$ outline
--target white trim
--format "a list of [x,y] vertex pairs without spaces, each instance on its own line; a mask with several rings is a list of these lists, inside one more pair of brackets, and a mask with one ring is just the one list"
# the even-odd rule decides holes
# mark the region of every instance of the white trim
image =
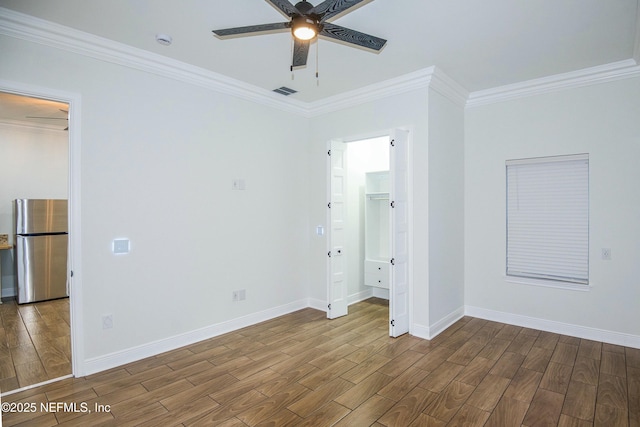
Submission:
[[166,338],[86,360],[85,367],[85,375],[89,375],[149,357],[208,339],[281,316],[309,307],[310,300],[305,299],[244,316]]
[[81,144],[81,94],[74,93],[0,79],[0,91],[25,96],[34,97],[67,103],[69,107],[69,196],[69,217],[70,229],[69,252],[69,264],[70,270],[74,271],[74,277],[70,281],[71,285],[69,290],[70,298],[71,336],[72,356],[72,373],[76,376],[84,376],[84,341],[82,284],[81,237],[81,216],[80,212],[81,200],[80,182],[81,168],[80,160]]
[[326,300],[322,300],[314,298],[308,298],[307,301],[307,306],[308,308],[312,308],[320,311],[325,312],[327,311],[328,302]]
[[[69,374],[64,376],[55,378],[45,381],[36,384],[28,385],[24,387],[0,393],[0,396],[6,396],[14,394],[32,389],[63,380],[69,378],[73,378],[73,375]],[[2,426],[0,423],[0,427]]]
[[308,104],[307,114],[309,118],[341,110],[398,94],[410,91],[428,87],[435,67],[430,67],[421,70],[354,90],[313,102]]
[[348,295],[348,297],[347,306],[352,305],[365,300],[372,297],[373,295],[373,290],[371,289],[367,289],[369,290],[364,290],[354,294]]
[[636,348],[640,349],[640,336],[611,331],[566,323],[550,320],[503,312],[472,306],[465,306],[465,315],[487,320],[519,326],[581,338],[623,346]]
[[390,291],[389,289],[374,287],[372,289],[372,297],[388,300],[389,302],[390,298]]
[[634,43],[634,52],[633,57],[638,65],[640,65],[640,2],[638,2],[636,12],[636,19],[635,23],[636,29]]
[[413,323],[414,324],[410,324],[410,329],[409,334],[418,338],[424,339],[426,340],[430,340],[430,328],[427,326],[422,325]]
[[588,68],[526,81],[470,93],[466,104],[467,108],[489,104],[572,88],[579,87],[628,78],[640,75],[640,67],[633,58],[625,60]]
[[462,108],[465,108],[469,95],[469,91],[452,79],[441,70],[439,68],[435,67],[431,76],[429,87],[442,95],[446,98],[452,101],[456,105]]
[[582,284],[558,281],[559,280],[547,280],[528,277],[523,277],[507,275],[503,275],[504,279],[506,282],[523,285],[544,287],[576,291],[586,292],[591,290],[591,284]]
[[464,311],[464,307],[459,307],[459,308],[450,313],[430,326],[429,330],[430,334],[430,339],[434,338],[441,333],[451,326],[459,320],[465,315]]
[[434,338],[465,316],[464,307],[459,307],[459,308],[448,314],[430,326],[426,326],[417,324],[412,324],[410,334],[419,338],[430,340]]

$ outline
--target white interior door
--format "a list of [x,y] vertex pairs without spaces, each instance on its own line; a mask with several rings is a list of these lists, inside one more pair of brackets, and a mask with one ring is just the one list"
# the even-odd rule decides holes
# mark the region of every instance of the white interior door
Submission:
[[337,141],[331,141],[328,153],[328,165],[330,177],[328,200],[328,222],[330,226],[328,241],[327,263],[328,267],[328,301],[327,318],[334,318],[346,315],[348,311],[346,257],[344,256],[346,208],[347,151],[344,143]]
[[409,310],[409,201],[408,140],[409,131],[395,130],[391,136],[390,161],[391,237],[391,261],[390,300],[389,304],[390,312],[390,336],[396,337],[408,332],[410,319]]

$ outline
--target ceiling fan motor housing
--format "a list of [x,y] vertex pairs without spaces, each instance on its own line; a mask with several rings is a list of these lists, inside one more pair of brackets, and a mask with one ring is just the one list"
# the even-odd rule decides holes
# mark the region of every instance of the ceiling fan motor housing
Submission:
[[300,1],[294,6],[301,14],[306,15],[314,6],[310,3],[307,1]]

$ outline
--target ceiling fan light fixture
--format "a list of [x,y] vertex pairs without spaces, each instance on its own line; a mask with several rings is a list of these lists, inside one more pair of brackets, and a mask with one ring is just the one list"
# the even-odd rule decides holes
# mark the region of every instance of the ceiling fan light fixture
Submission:
[[317,36],[319,31],[317,22],[313,20],[303,16],[299,16],[292,19],[292,33],[297,39],[305,41],[310,40]]

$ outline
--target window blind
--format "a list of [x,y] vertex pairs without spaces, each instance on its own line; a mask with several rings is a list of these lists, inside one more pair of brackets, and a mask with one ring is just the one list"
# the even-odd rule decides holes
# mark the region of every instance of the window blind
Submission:
[[506,161],[507,227],[507,252],[506,275],[525,277],[583,284],[588,284],[589,214],[589,163],[588,154],[530,159],[510,160]]

